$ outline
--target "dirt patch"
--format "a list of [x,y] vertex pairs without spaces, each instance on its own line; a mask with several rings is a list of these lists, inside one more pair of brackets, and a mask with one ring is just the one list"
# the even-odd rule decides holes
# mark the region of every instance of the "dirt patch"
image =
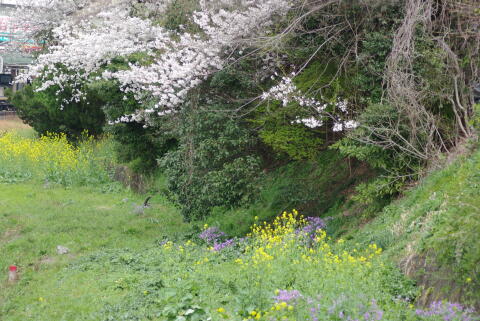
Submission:
[[34,271],[38,271],[40,270],[42,266],[46,266],[54,264],[58,260],[54,257],[48,256],[43,256],[38,261],[33,264],[33,269]]
[[21,229],[20,227],[16,227],[16,228],[7,229],[2,235],[0,238],[0,244],[5,244],[15,240],[19,238],[21,235],[20,231]]
[[56,259],[54,257],[46,256],[40,259],[38,263],[39,265],[44,264],[52,264],[56,262]]
[[[425,254],[419,254],[412,252],[404,258],[400,263],[400,267],[406,275],[416,281],[422,292],[417,301],[420,306],[427,306],[436,301],[447,300],[450,302],[462,302],[467,294],[467,290],[463,284],[456,281],[455,272],[451,267],[445,265],[439,264],[433,251]],[[475,308],[480,310],[480,302],[476,302]]]
[[21,119],[16,116],[14,117],[9,117],[8,119],[4,119],[0,118],[0,131],[16,129],[26,129],[31,128],[30,126],[24,123]]
[[114,179],[122,183],[124,186],[129,188],[138,193],[145,193],[147,186],[147,180],[145,175],[140,174],[133,172],[128,166],[120,165],[115,167]]
[[113,209],[115,207],[111,206],[96,206],[95,209],[102,211],[108,211]]

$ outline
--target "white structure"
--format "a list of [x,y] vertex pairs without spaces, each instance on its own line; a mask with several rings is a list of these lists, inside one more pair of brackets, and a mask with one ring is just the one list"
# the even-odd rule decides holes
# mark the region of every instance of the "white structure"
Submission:
[[[16,76],[30,65],[34,61],[28,51],[22,52],[16,50],[10,50],[9,45],[15,41],[25,41],[22,37],[22,33],[20,29],[16,27],[14,23],[12,23],[14,13],[17,2],[16,0],[0,0],[0,103],[6,100],[4,93],[6,87],[10,87],[15,91],[19,89],[19,84],[14,85],[11,83]],[[30,45],[27,41],[25,44],[25,50],[29,46],[36,46],[33,42]]]

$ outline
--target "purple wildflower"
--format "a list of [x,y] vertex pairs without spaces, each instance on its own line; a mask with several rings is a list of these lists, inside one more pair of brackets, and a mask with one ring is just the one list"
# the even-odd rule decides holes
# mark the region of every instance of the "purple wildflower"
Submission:
[[417,309],[415,313],[419,316],[426,317],[437,316],[442,317],[443,320],[448,321],[454,320],[467,321],[474,320],[474,315],[475,311],[470,308],[466,308],[459,304],[455,303],[437,301],[432,303],[428,309]]
[[221,231],[216,227],[211,227],[206,229],[198,236],[202,239],[208,243],[213,243],[225,235],[225,233]]
[[301,293],[297,290],[280,290],[277,296],[274,297],[274,298],[277,303],[280,302],[295,303],[289,301],[294,301],[302,297]]
[[306,219],[308,223],[303,229],[303,231],[309,234],[314,233],[317,231],[326,227],[325,221],[322,219],[318,217],[307,217]]
[[326,223],[325,222],[322,218],[316,217],[307,217],[306,220],[309,223],[302,228],[298,230],[297,229],[297,233],[301,233],[304,235],[308,236],[313,240],[317,231],[325,228],[326,227]]
[[227,247],[231,246],[235,244],[235,240],[234,239],[230,239],[224,242],[220,243],[215,242],[214,247],[213,245],[213,250],[215,251],[219,251]]
[[313,308],[310,308],[310,316],[312,321],[319,321],[319,318],[317,317],[318,311],[315,307],[311,307]]
[[[338,298],[334,299],[330,305],[324,305],[322,310],[322,307],[319,303],[316,308],[312,307],[310,309],[310,316],[311,320],[318,320],[317,316],[322,312],[327,315],[336,320],[338,319],[348,321],[379,321],[383,319],[384,312],[379,307],[375,299],[371,300],[371,304],[359,304],[355,312],[349,310],[350,303],[348,297],[342,294]],[[306,299],[309,305],[313,304],[312,300]]]
[[377,321],[382,320],[384,312],[378,307],[377,302],[375,299],[372,299],[371,304],[371,311],[370,311],[373,315],[372,321],[373,320]]

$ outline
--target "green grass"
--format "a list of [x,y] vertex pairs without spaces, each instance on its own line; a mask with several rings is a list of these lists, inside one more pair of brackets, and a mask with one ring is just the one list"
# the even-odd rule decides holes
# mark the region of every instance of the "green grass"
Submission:
[[480,227],[480,153],[478,150],[471,155],[461,157],[452,164],[441,170],[434,172],[409,191],[400,199],[387,206],[372,220],[362,216],[352,217],[343,215],[345,207],[337,210],[335,218],[330,224],[330,229],[335,229],[353,244],[367,244],[374,242],[385,249],[386,255],[400,266],[409,275],[418,280],[420,286],[424,288],[423,296],[419,301],[428,302],[441,299],[466,302],[480,307],[480,243],[478,239]]
[[[167,207],[158,199],[154,199],[155,206],[144,216],[135,216],[120,198],[127,195],[98,195],[90,190],[56,190],[38,191],[35,196],[35,206],[29,202],[29,196],[17,196],[28,191],[33,186],[17,185],[7,195],[7,199],[16,201],[15,209],[7,202],[8,226],[19,228],[16,235],[11,233],[2,246],[2,253],[8,253],[1,261],[3,271],[15,256],[22,272],[20,283],[3,287],[0,312],[4,320],[70,320],[205,320],[209,315],[214,320],[226,319],[233,320],[252,319],[251,312],[271,313],[272,317],[306,320],[312,304],[307,297],[322,305],[321,320],[330,320],[326,310],[336,301],[341,301],[335,309],[335,314],[342,310],[352,316],[382,308],[395,321],[402,315],[413,315],[407,303],[392,300],[397,294],[408,295],[413,289],[407,281],[396,287],[386,285],[391,279],[390,267],[376,254],[364,262],[360,258],[375,252],[375,248],[360,249],[347,261],[343,247],[325,239],[306,246],[294,231],[294,225],[286,232],[270,233],[267,241],[260,239],[259,234],[245,243],[239,243],[220,252],[211,251],[207,245],[196,239],[197,244],[180,240],[189,227],[178,221],[179,215]],[[276,289],[299,289],[304,298],[291,310],[285,308],[272,311]],[[72,253],[61,256],[54,253],[57,244],[67,245]],[[162,245],[158,243],[164,236],[174,241]],[[338,262],[329,252],[338,254],[342,263]],[[373,298],[378,300],[379,307],[370,304]],[[152,219],[162,220],[162,224],[153,224]],[[288,246],[277,242],[280,236]],[[191,310],[191,317],[180,318]],[[67,205],[61,202],[65,197],[70,200]],[[226,312],[218,312],[217,308],[224,308]],[[10,186],[1,185],[1,191]]]
[[[63,272],[72,262],[96,252],[117,249],[128,249],[132,251],[139,251],[152,246],[166,237],[170,239],[181,238],[188,228],[177,211],[163,199],[157,196],[151,200],[152,207],[145,210],[143,215],[134,214],[132,203],[141,204],[142,198],[126,191],[102,194],[97,188],[45,188],[41,185],[27,184],[0,184],[0,269],[6,277],[7,267],[12,264],[18,265],[21,277],[19,283],[12,286],[2,281],[0,285],[0,320],[92,320],[89,316],[107,302],[117,302],[122,299],[123,294],[106,287],[113,279],[122,276],[98,271],[75,271]],[[61,256],[56,253],[57,244],[70,248],[70,253]]]

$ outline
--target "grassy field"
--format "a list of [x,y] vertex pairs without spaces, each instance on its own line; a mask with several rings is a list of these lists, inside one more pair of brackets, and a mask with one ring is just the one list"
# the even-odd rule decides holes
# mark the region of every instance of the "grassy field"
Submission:
[[[190,310],[200,318],[190,320],[223,319],[255,319],[251,311],[265,315],[272,307],[277,308],[272,298],[281,289],[295,288],[314,299],[320,287],[324,289],[324,310],[342,296],[367,306],[360,311],[355,307],[347,308],[352,315],[380,310],[369,303],[376,297],[383,302],[382,308],[388,308],[387,315],[410,314],[409,310],[389,299],[393,289],[380,286],[389,276],[382,260],[373,256],[380,253],[377,248],[369,247],[347,257],[343,248],[321,237],[316,247],[307,247],[297,242],[293,227],[298,223],[290,217],[279,224],[257,229],[255,241],[230,247],[220,252],[213,251],[197,237],[184,241],[193,230],[183,222],[179,213],[160,197],[154,197],[151,201],[153,205],[142,214],[136,214],[134,204],[141,204],[142,199],[127,192],[103,194],[94,188],[46,188],[34,184],[19,183],[15,184],[0,184],[1,212],[0,270],[5,271],[9,265],[16,264],[21,272],[20,281],[12,286],[2,282],[0,290],[0,314],[4,320],[173,320]],[[286,316],[298,320],[308,318],[309,303],[301,302],[302,309],[295,313],[280,305],[271,315],[280,318]],[[67,246],[71,252],[61,255],[55,250],[58,245]],[[406,284],[397,290],[401,293],[412,291],[411,285]],[[312,279],[325,279],[315,285],[310,284]],[[297,262],[295,266],[288,267],[289,262]]]
[[[128,192],[109,194],[103,194],[94,188],[73,188],[67,189],[60,187],[47,188],[32,184],[0,184],[0,270],[6,274],[8,266],[13,264],[18,265],[21,277],[18,284],[10,285],[2,281],[0,285],[0,320],[95,320],[90,315],[104,306],[107,302],[114,303],[122,299],[124,294],[109,286],[122,277],[122,273],[109,273],[102,271],[70,270],[69,266],[80,258],[105,250],[128,249],[135,252],[153,246],[166,237],[173,239],[181,237],[187,228],[177,211],[162,199],[155,196],[151,201],[152,207],[145,210],[143,215],[134,214],[134,204],[142,204],[142,199]],[[58,245],[67,246],[70,250],[69,254],[59,255],[55,249]]]

